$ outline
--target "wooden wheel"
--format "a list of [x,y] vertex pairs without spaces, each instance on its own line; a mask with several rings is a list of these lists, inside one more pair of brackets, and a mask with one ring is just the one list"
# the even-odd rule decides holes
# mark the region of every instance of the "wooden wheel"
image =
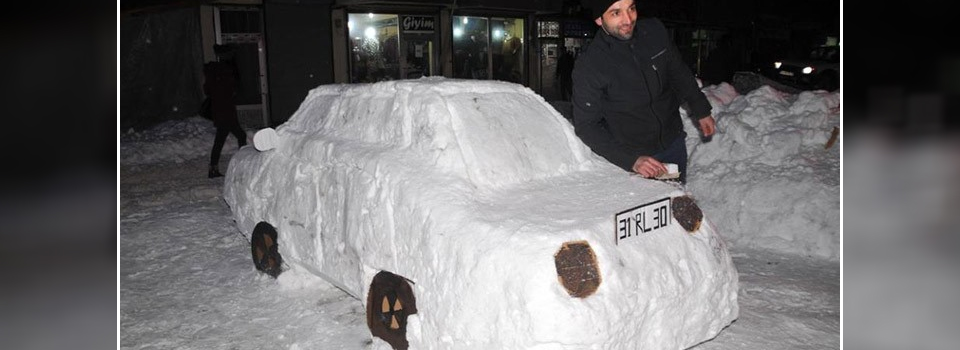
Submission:
[[394,349],[403,350],[409,347],[406,335],[407,318],[411,315],[417,313],[416,301],[408,280],[401,276],[385,271],[381,271],[373,278],[367,300],[367,321],[371,334],[382,339],[391,345]]
[[282,258],[278,250],[277,236],[277,232],[271,225],[266,222],[261,222],[256,225],[251,236],[251,253],[256,269],[275,278],[282,272]]
[[595,293],[602,281],[596,257],[588,242],[584,241],[573,241],[564,243],[561,248],[555,255],[555,265],[559,280],[562,286],[566,289],[570,296],[578,298],[585,298]]

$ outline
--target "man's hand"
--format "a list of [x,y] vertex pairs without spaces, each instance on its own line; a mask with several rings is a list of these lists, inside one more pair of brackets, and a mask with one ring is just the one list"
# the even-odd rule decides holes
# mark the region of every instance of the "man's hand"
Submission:
[[699,119],[699,123],[700,129],[704,137],[712,136],[715,132],[715,121],[711,115],[706,116],[706,117]]
[[635,162],[632,169],[635,172],[646,178],[652,178],[667,173],[666,167],[660,162],[653,157],[645,156],[640,156]]

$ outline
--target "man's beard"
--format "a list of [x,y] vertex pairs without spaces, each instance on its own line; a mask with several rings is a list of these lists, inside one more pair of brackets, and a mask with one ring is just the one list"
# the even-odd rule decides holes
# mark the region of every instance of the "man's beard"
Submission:
[[634,21],[634,25],[630,27],[628,31],[624,34],[621,34],[618,27],[616,28],[608,28],[604,23],[603,28],[606,33],[618,39],[623,40],[628,40],[632,38],[633,30],[635,25]]

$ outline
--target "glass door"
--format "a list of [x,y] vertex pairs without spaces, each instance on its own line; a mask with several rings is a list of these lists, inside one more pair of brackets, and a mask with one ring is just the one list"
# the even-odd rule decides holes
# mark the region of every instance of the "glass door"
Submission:
[[405,36],[407,39],[401,41],[401,52],[403,52],[402,74],[405,79],[414,79],[426,76],[431,76],[435,75],[435,61],[434,56],[436,53],[432,38],[420,38]]
[[402,76],[407,79],[415,79],[420,77],[437,75],[438,52],[436,27],[437,19],[431,15],[400,15],[401,44],[401,64]]

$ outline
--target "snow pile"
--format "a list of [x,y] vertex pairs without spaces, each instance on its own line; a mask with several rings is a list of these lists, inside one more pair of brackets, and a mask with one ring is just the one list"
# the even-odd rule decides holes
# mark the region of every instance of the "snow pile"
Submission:
[[840,126],[840,94],[820,91],[785,94],[766,85],[744,95],[738,95],[733,87],[724,83],[703,89],[713,107],[718,129],[711,142],[701,143],[697,132],[690,123],[686,122],[688,152],[690,153],[688,187],[706,212],[716,223],[719,230],[737,246],[760,248],[837,260],[840,254],[840,142],[825,150],[834,127]]
[[[120,163],[130,166],[164,162],[182,163],[189,160],[201,157],[208,156],[213,144],[216,131],[212,121],[196,116],[190,118],[166,121],[142,132],[134,132],[132,129],[120,135]],[[222,158],[228,158],[237,148],[237,142],[233,135],[228,135],[222,154]],[[248,143],[250,135],[248,131]]]
[[[243,233],[249,234],[258,221],[266,221],[277,227],[280,251],[291,270],[307,271],[325,277],[364,302],[374,275],[383,269],[411,280],[419,313],[410,317],[406,329],[411,348],[511,349],[516,348],[686,348],[711,338],[737,317],[737,274],[722,239],[708,221],[691,235],[676,223],[617,242],[615,214],[636,206],[685,193],[670,184],[632,176],[591,153],[577,138],[571,126],[541,98],[520,85],[499,82],[425,79],[365,85],[326,86],[313,90],[290,121],[278,128],[278,147],[264,153],[245,147],[232,158],[225,181],[224,195]],[[589,242],[602,281],[595,293],[582,299],[572,297],[558,279],[555,255],[566,242]]]

